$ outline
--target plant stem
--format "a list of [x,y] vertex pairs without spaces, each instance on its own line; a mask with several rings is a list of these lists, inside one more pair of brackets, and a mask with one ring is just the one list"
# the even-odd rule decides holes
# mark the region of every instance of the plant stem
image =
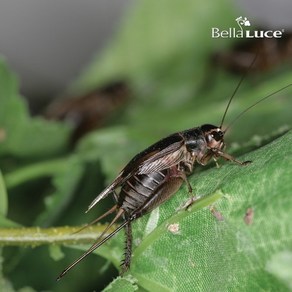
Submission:
[[[80,227],[65,227],[43,228],[36,227],[22,228],[18,228],[0,229],[0,246],[29,246],[34,247],[47,244],[54,244],[69,245],[85,244],[92,243],[101,233],[105,229],[104,225],[101,224],[97,226],[92,226],[87,228],[83,231],[79,233],[75,233],[80,230]],[[105,236],[113,230],[115,227],[114,225],[105,235]]]

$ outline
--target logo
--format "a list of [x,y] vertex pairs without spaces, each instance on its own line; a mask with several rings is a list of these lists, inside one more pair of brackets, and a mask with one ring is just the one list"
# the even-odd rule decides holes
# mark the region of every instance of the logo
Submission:
[[244,17],[244,18],[241,16],[235,19],[237,23],[241,30],[243,30],[242,25],[245,26],[249,26],[251,25],[249,19],[248,21],[247,17]]
[[235,20],[239,28],[235,27],[229,28],[225,30],[221,30],[217,27],[213,27],[211,31],[212,38],[251,38],[249,39],[255,38],[259,39],[264,38],[281,38],[284,32],[284,29],[280,30],[251,30],[247,28],[251,27],[251,23],[247,17],[243,17],[241,16],[235,19]]

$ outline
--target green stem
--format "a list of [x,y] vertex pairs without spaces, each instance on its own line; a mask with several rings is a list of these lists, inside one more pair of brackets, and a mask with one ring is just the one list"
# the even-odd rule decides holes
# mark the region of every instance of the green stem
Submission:
[[[44,228],[35,227],[23,228],[18,228],[0,229],[0,246],[29,246],[33,247],[48,244],[75,245],[92,243],[102,232],[106,227],[101,224],[97,226],[92,226],[87,228],[81,232],[75,233],[80,230],[80,227],[66,227]],[[105,236],[114,230],[115,226],[109,229],[105,235]]]
[[64,170],[67,166],[68,158],[62,158],[58,159],[37,163],[27,166],[23,167],[5,175],[4,176],[4,180],[7,188],[12,188],[26,181],[40,177],[45,176],[51,176],[59,172]]

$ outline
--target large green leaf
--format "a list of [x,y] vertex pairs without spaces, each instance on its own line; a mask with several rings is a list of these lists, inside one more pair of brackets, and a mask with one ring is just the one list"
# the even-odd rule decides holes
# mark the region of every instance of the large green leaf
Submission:
[[[215,202],[215,206],[224,217],[224,221],[218,221],[207,208],[198,208],[195,202],[190,211],[181,211],[177,213],[176,209],[188,198],[186,188],[182,187],[175,197],[158,209],[158,220],[150,216],[148,220],[137,220],[135,228],[135,242],[140,242],[134,250],[132,267],[129,273],[137,279],[138,286],[149,291],[254,291],[262,290],[287,291],[288,287],[286,265],[278,269],[276,274],[271,272],[270,264],[280,252],[292,253],[292,247],[292,199],[290,195],[292,187],[292,151],[290,146],[292,141],[292,131],[263,147],[240,158],[242,160],[252,160],[253,164],[243,167],[227,163],[219,169],[214,168],[192,176],[191,182],[197,194],[204,196],[197,204],[213,196],[221,190],[223,197]],[[244,222],[245,213],[248,208],[254,208],[254,219],[252,224],[248,225]],[[150,220],[155,223],[150,232],[146,230]],[[169,227],[176,223],[176,232],[171,232]]]

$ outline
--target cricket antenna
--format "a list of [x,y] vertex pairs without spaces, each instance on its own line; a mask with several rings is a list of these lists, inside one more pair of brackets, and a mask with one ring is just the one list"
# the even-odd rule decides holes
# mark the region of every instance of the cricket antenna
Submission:
[[[232,101],[241,85],[244,80],[257,59],[258,53],[257,53],[253,59],[253,60],[245,72],[242,76],[235,89],[229,100],[224,113],[220,124],[220,128],[221,128],[223,124],[229,108]],[[224,133],[226,131],[225,129]]]
[[273,92],[267,95],[256,102],[248,107],[243,111],[228,125],[224,131],[225,134],[229,128],[244,114],[252,108],[256,106],[258,104],[272,96],[286,89],[291,86],[292,86],[292,83],[285,86],[280,89]]

